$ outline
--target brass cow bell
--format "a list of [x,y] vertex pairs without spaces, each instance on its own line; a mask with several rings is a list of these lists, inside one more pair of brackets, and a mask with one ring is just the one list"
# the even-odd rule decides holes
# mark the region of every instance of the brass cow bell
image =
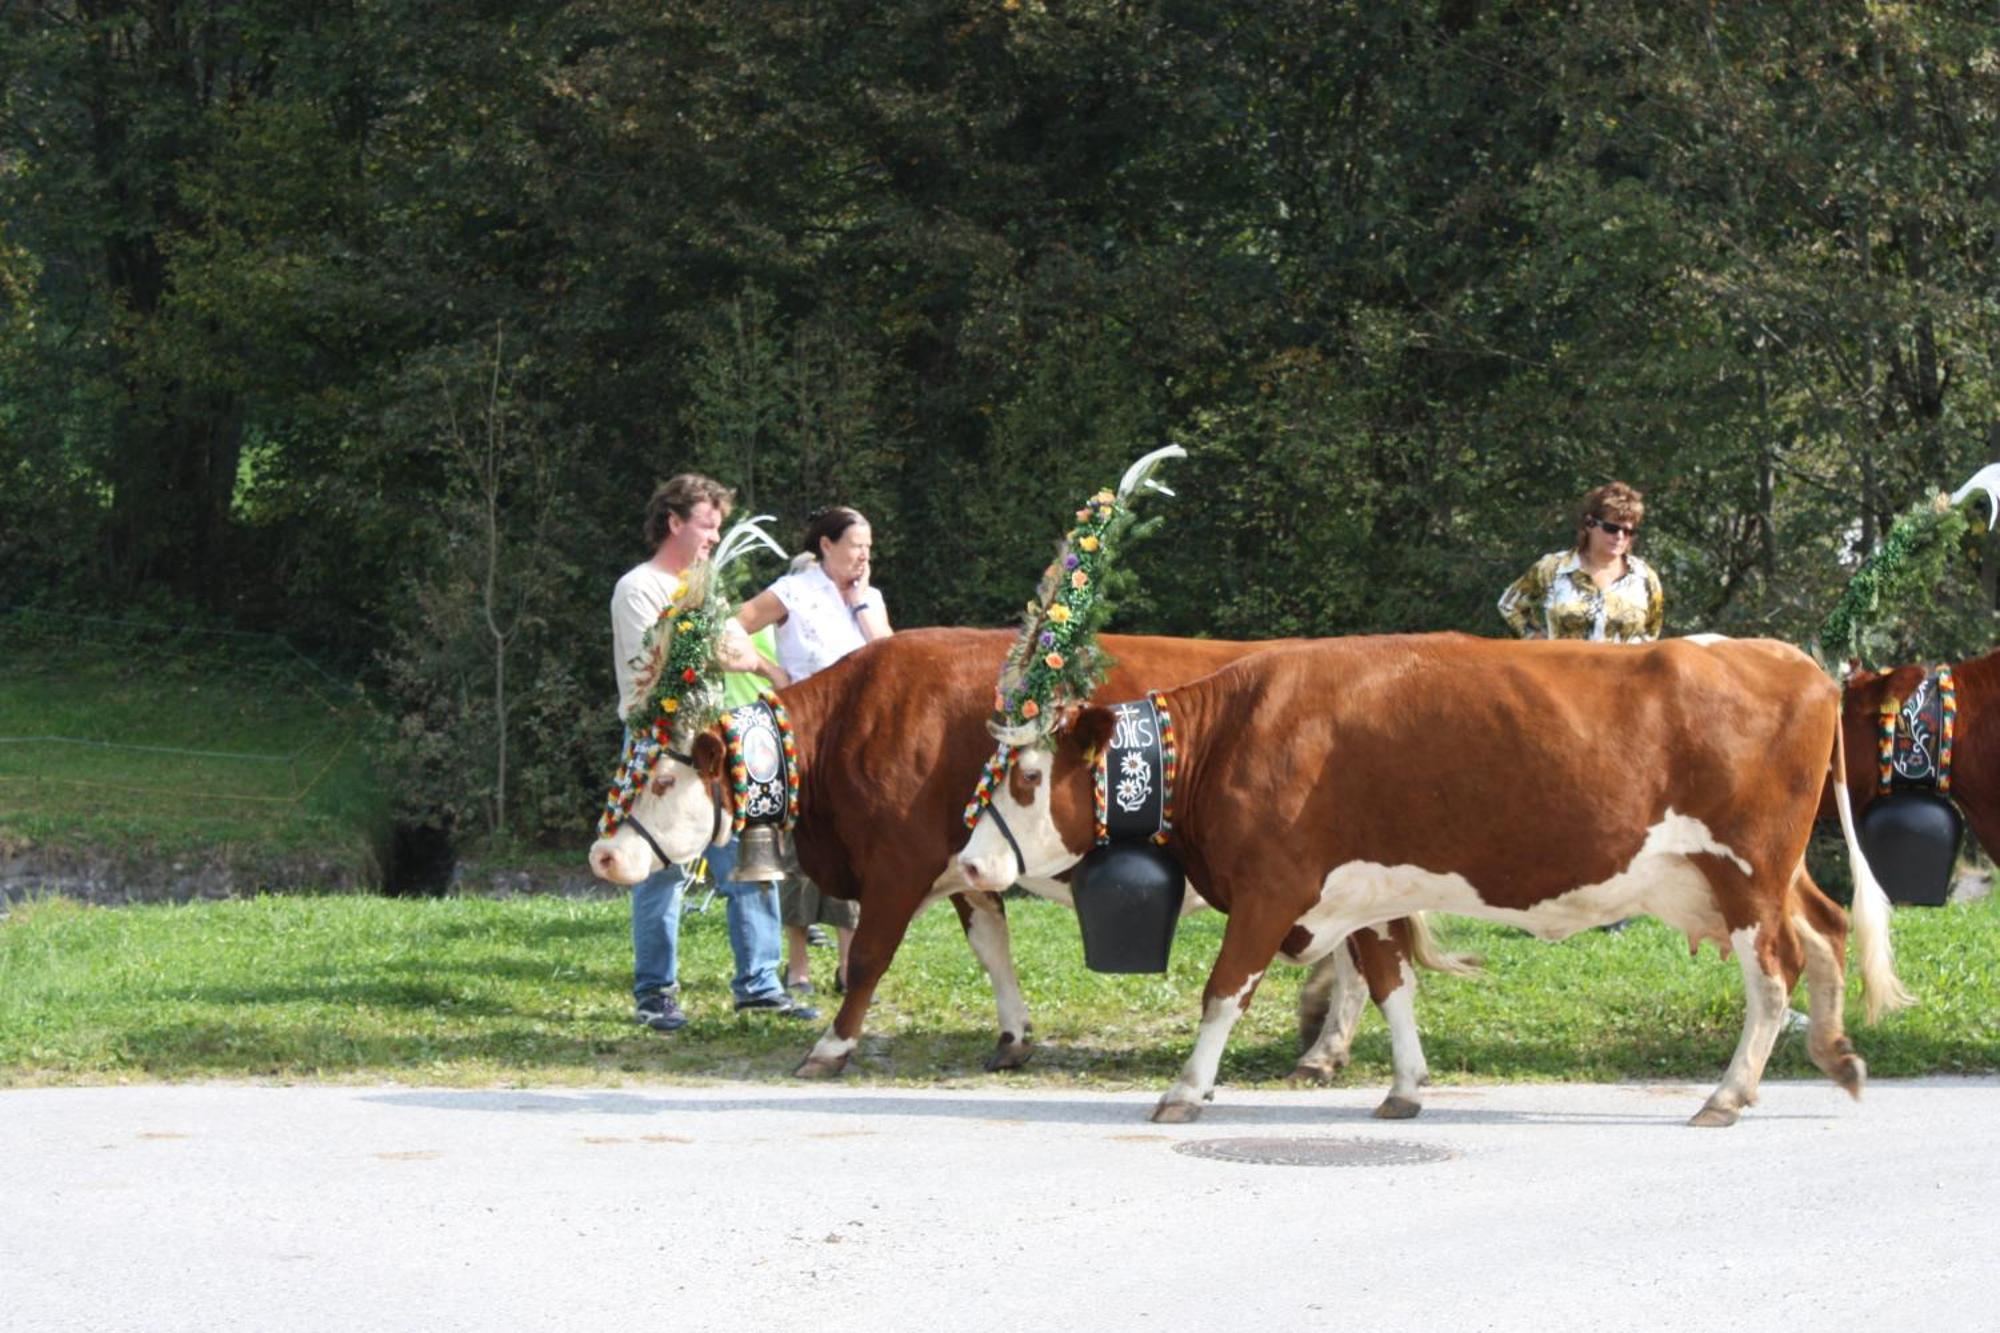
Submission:
[[739,835],[738,859],[734,875],[736,881],[755,882],[773,882],[783,880],[788,872],[783,862],[780,829],[771,825],[752,825],[744,828]]

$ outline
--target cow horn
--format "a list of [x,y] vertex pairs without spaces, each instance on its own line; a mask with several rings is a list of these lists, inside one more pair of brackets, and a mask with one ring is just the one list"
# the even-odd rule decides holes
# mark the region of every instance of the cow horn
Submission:
[[1955,506],[1962,503],[1976,492],[1982,493],[1989,503],[1988,530],[2000,527],[2000,462],[1988,464],[1950,495],[1951,503]]
[[1120,502],[1127,502],[1139,487],[1143,486],[1170,496],[1174,494],[1170,489],[1151,479],[1151,474],[1164,459],[1186,457],[1187,450],[1177,445],[1169,445],[1146,454],[1132,464],[1121,479],[1116,494]]

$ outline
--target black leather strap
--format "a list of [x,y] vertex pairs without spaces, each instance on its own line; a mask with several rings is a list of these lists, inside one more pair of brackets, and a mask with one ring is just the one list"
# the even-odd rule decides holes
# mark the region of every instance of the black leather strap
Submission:
[[1018,842],[996,804],[988,804],[986,810],[1006,839],[1016,858],[1018,876],[1027,877],[1025,858]]
[[669,858],[653,836],[644,826],[635,814],[627,813],[623,821],[639,834],[659,859],[663,867],[673,865],[673,861]]

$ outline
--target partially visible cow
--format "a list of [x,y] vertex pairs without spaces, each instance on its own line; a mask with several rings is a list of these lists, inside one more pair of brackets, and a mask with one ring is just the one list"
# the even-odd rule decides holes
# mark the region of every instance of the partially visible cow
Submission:
[[[1168,694],[1180,752],[1171,841],[1197,890],[1229,915],[1192,1055],[1155,1110],[1156,1120],[1193,1120],[1211,1092],[1224,1043],[1274,955],[1311,964],[1351,930],[1427,908],[1489,918],[1553,938],[1645,911],[1738,957],[1746,988],[1746,1025],[1726,1077],[1691,1123],[1727,1126],[1751,1103],[1802,969],[1810,988],[1809,1055],[1835,1082],[1858,1097],[1866,1070],[1842,1030],[1847,915],[1809,879],[1803,857],[1829,764],[1840,777],[1839,688],[1801,652],[1775,641],[1672,641],[1640,646],[1408,636],[1324,641],[1262,652]],[[1075,861],[1093,837],[1091,756],[1110,736],[1112,713],[1092,707],[1047,751],[1025,750],[960,856],[970,884],[1004,888],[1018,864],[993,815],[1009,822],[1027,873],[1045,874]],[[1853,922],[1871,1021],[1883,1007],[1909,1001],[1892,967],[1887,901],[1859,853],[1844,785],[1835,791],[1856,881]],[[1415,1098],[1416,1085],[1399,1063],[1396,1093]]]
[[[1974,836],[1990,855],[2000,854],[2000,649],[1951,666],[1957,701],[1956,739],[1953,752],[1951,794]],[[1924,666],[1906,665],[1879,671],[1858,671],[1847,679],[1843,700],[1843,728],[1848,788],[1857,816],[1878,796],[1879,719],[1884,704],[1906,700],[1928,673]],[[1831,789],[1820,807],[1822,819],[1834,815]]]
[[[1022,1065],[1031,1054],[1027,1008],[1014,970],[1004,912],[996,893],[964,893],[954,857],[967,835],[961,813],[995,745],[984,729],[1000,664],[1015,635],[1001,630],[933,629],[904,632],[862,650],[779,694],[790,717],[803,776],[795,845],[802,868],[825,891],[863,904],[848,964],[847,992],[833,1023],[796,1072],[807,1077],[839,1072],[856,1046],[871,996],[917,911],[951,894],[972,949],[993,980],[1001,1032],[988,1069]],[[1364,995],[1372,994],[1389,1019],[1401,1062],[1422,1067],[1410,999],[1415,983],[1410,961],[1457,971],[1457,961],[1435,952],[1420,923],[1393,923],[1358,936],[1350,949],[1328,949],[1300,995],[1301,1054],[1294,1078],[1323,1080],[1344,1063]],[[1117,663],[1103,689],[1109,697],[1126,697],[1195,679],[1269,644],[1108,635],[1101,642]],[[692,756],[706,776],[663,754],[633,808],[644,828],[708,829],[711,792],[725,797],[720,732],[714,729],[695,740]],[[657,851],[690,860],[701,848],[686,839],[653,847],[629,826],[593,845],[590,864],[601,877],[627,885],[660,867]],[[1068,902],[1068,886],[1046,877],[1027,884],[1039,893]],[[1403,1105],[1391,1101],[1382,1114],[1398,1115]]]

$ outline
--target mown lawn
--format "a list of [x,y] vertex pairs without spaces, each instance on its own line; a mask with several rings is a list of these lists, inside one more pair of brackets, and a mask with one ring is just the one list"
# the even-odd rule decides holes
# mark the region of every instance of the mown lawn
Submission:
[[78,619],[74,625],[23,614],[0,616],[0,846],[96,851],[114,847],[132,858],[260,852],[267,856],[308,854],[342,863],[366,863],[387,822],[387,806],[370,770],[367,739],[375,725],[359,696],[272,640],[122,629],[121,622]]
[[[784,1079],[818,1028],[731,1012],[726,982],[730,962],[720,902],[685,922],[682,976],[693,1025],[666,1038],[627,1022],[628,919],[623,900],[538,897],[413,901],[357,896],[276,896],[175,906],[88,908],[60,898],[16,906],[0,923],[0,1084],[239,1078],[420,1081],[432,1083],[612,1083],[682,1078]],[[1441,922],[1445,944],[1485,958],[1482,977],[1426,976],[1418,1009],[1437,1080],[1716,1079],[1741,1027],[1741,978],[1709,948],[1691,961],[1683,940],[1652,921],[1554,944],[1455,917]],[[989,989],[947,908],[919,919],[877,996],[854,1077],[920,1084],[1002,1078],[1111,1087],[1159,1084],[1179,1066],[1192,1038],[1201,983],[1225,923],[1212,913],[1184,922],[1165,976],[1099,976],[1084,969],[1073,915],[1045,903],[1010,902],[1016,953],[1043,1049],[1027,1074],[986,1076],[979,1066],[995,1035]],[[1875,1075],[2000,1071],[2000,905],[1991,899],[1942,909],[1901,909],[1895,921],[1900,972],[1922,1002],[1855,1036]],[[1291,1066],[1297,969],[1275,968],[1231,1042],[1222,1077],[1235,1085],[1276,1082]],[[1349,1078],[1366,1085],[1388,1080],[1387,1031],[1369,1015]],[[1772,1076],[1811,1075],[1801,1040],[1786,1038],[1772,1064]],[[831,978],[831,951],[814,952],[822,992]],[[1858,980],[1850,986],[1850,1021],[1858,1023]]]

